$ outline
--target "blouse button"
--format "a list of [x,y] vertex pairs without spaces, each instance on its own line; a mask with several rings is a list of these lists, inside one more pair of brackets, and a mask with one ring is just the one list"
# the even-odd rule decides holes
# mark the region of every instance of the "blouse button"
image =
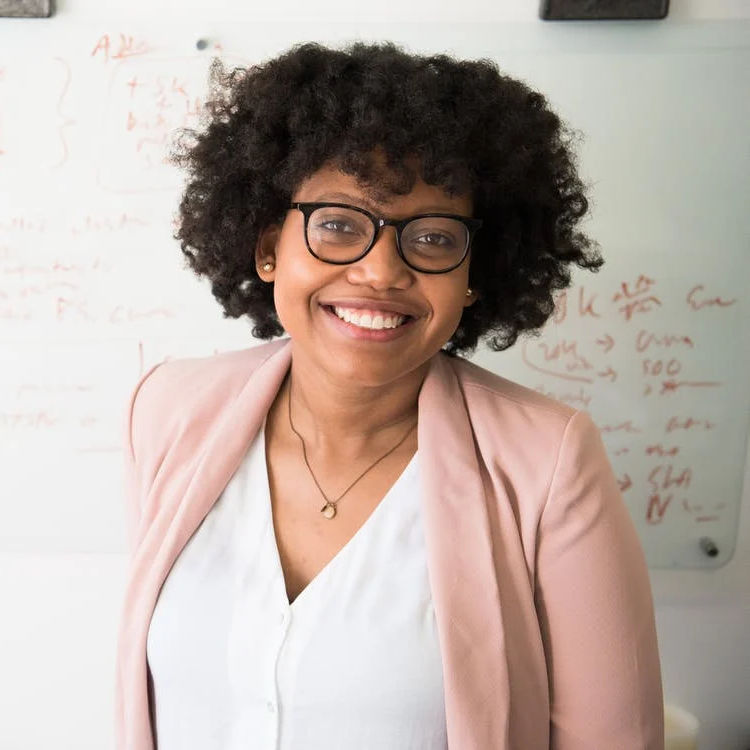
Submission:
[[266,705],[269,712],[271,713],[275,713],[276,709],[276,704],[272,701],[268,700]]

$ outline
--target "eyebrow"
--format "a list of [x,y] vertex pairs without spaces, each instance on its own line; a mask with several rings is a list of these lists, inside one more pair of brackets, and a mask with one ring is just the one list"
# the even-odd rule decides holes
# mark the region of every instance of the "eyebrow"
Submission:
[[[356,196],[341,192],[326,192],[318,196],[318,201],[324,201],[345,202],[355,206],[359,206],[364,208],[377,215],[381,214],[382,209],[366,199]],[[416,215],[420,215],[424,213],[441,213],[454,214],[457,212],[444,206],[436,206],[432,205],[422,208]]]

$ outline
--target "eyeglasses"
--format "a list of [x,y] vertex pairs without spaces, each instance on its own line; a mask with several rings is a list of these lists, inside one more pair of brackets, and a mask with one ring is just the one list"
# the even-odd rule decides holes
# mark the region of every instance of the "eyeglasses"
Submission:
[[314,202],[293,202],[290,207],[301,211],[304,216],[304,229],[307,248],[313,256],[327,263],[343,265],[358,261],[370,252],[383,226],[392,226],[396,229],[397,249],[399,255],[408,266],[419,272],[435,274],[448,272],[458,267],[467,256],[475,233],[482,225],[482,220],[453,214],[427,213],[400,220],[378,217],[361,208],[342,203]]

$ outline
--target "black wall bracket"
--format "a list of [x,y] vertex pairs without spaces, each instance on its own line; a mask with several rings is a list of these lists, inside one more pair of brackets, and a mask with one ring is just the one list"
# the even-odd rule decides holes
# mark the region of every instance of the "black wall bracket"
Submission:
[[53,0],[0,0],[0,17],[33,18],[37,18],[50,17],[54,11]]
[[667,17],[669,6],[669,0],[541,0],[539,14],[541,19],[546,20],[628,20],[661,19]]

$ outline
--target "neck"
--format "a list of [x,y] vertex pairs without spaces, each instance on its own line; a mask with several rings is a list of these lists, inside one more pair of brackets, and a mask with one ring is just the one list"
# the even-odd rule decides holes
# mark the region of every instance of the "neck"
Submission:
[[[279,407],[278,420],[295,443],[300,439],[293,433],[289,424],[289,405],[294,428],[303,438],[309,455],[346,461],[353,461],[393,445],[416,425],[418,395],[429,365],[426,361],[420,368],[386,384],[363,385],[346,381],[334,381],[307,371],[299,361],[293,357],[290,371],[285,380],[277,400]],[[407,438],[405,445],[416,439],[416,429],[412,429],[413,434]]]

